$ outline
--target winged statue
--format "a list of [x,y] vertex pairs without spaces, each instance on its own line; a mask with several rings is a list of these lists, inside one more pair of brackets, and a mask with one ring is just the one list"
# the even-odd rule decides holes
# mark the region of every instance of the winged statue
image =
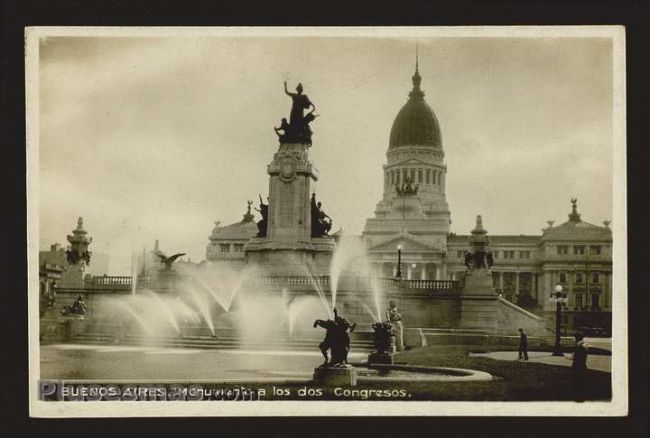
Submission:
[[161,262],[165,264],[165,270],[170,270],[172,269],[172,265],[178,258],[183,256],[187,254],[185,253],[178,253],[168,257],[165,255],[160,253],[156,253],[156,254],[161,260]]

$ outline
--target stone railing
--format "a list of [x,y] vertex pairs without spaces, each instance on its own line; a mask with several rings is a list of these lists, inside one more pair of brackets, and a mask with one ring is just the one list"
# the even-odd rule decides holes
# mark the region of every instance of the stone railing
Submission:
[[[379,278],[375,280],[379,286],[386,287],[394,287],[409,290],[419,290],[433,292],[459,292],[461,288],[461,282],[457,280],[408,280],[392,278]],[[256,279],[255,284],[262,286],[272,286],[278,288],[287,287],[289,289],[296,286],[309,286],[314,285],[330,287],[331,281],[329,276],[314,277],[304,276],[268,276]],[[373,280],[369,277],[356,277],[344,276],[339,279],[338,286],[338,290],[362,290],[371,288]]]
[[86,285],[90,287],[102,287],[119,288],[117,289],[126,288],[130,288],[132,283],[132,276],[92,276],[89,280],[86,281]]
[[[461,282],[456,280],[410,280],[391,278],[380,278],[374,279],[367,277],[341,276],[338,282],[338,291],[356,291],[372,289],[373,282],[383,288],[397,288],[409,291],[413,291],[450,293],[459,292],[461,288]],[[329,276],[312,277],[308,276],[263,276],[253,280],[254,285],[262,287],[266,286],[276,289],[286,288],[290,290],[305,287],[316,287],[329,290],[331,286],[331,280]],[[132,285],[132,276],[93,276],[86,280],[85,286],[90,289],[103,289],[126,290],[130,289]],[[187,276],[179,275],[166,278],[162,277],[156,279],[148,277],[137,277],[137,287],[166,288],[175,288],[179,281],[190,280]]]

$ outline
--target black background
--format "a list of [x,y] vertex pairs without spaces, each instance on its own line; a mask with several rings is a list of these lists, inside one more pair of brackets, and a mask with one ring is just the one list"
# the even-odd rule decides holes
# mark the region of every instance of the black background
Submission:
[[[0,430],[4,436],[42,435],[53,436],[91,436],[104,433],[115,435],[202,436],[226,437],[235,436],[313,437],[366,436],[497,437],[650,437],[648,395],[648,332],[650,283],[647,276],[649,215],[645,212],[650,185],[647,181],[648,116],[650,71],[648,67],[650,15],[649,0],[603,1],[430,1],[380,0],[359,2],[322,0],[316,2],[161,1],[76,0],[62,1],[0,0],[2,7],[0,43],[0,130],[2,194],[2,249],[0,253],[3,278],[0,294],[0,363],[2,380],[0,386]],[[239,25],[272,26],[475,25],[549,25],[621,24],[626,26],[628,151],[628,209],[630,412],[628,418],[320,418],[262,418],[258,419],[214,418],[97,419],[62,420],[30,419],[28,412],[26,229],[24,55],[24,26],[208,26]]]

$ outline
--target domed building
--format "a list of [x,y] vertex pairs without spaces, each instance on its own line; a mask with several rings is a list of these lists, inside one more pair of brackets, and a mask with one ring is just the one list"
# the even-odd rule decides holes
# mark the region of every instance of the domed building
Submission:
[[[450,212],[446,197],[445,179],[447,170],[440,126],[434,111],[426,102],[416,58],[416,65],[408,100],[397,113],[391,129],[384,170],[383,196],[375,208],[374,217],[367,219],[363,232],[363,238],[375,269],[383,277],[400,277],[405,280],[461,280],[466,271],[464,256],[470,249],[469,236],[450,233]],[[607,220],[600,226],[582,221],[577,209],[577,199],[572,199],[572,211],[567,222],[554,227],[551,220],[540,235],[490,235],[490,247],[495,262],[491,269],[495,291],[504,299],[539,315],[546,315],[549,322],[554,320],[555,304],[548,301],[557,284],[562,285],[567,298],[562,325],[569,330],[595,328],[606,331],[611,330],[612,276],[612,233]],[[398,271],[398,248],[400,261]]]
[[447,168],[444,159],[441,130],[435,114],[424,98],[425,94],[421,87],[421,78],[416,60],[415,72],[412,78],[412,89],[405,104],[398,113],[392,125],[384,169],[383,197],[376,207],[374,217],[367,220],[363,232],[363,237],[371,257],[383,276],[390,277],[396,274],[395,255],[398,245],[402,251],[405,270],[402,277],[410,279],[446,279],[445,256],[447,252],[447,238],[450,222],[450,212],[446,197],[445,181]]

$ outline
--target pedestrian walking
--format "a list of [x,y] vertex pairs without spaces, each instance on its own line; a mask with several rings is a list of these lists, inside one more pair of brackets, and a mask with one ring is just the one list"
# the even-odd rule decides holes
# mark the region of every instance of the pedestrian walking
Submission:
[[526,334],[522,328],[519,328],[518,330],[520,334],[519,344],[518,359],[528,361],[527,339],[527,335]]
[[585,397],[588,349],[588,347],[584,341],[584,335],[578,331],[575,335],[575,340],[576,344],[574,349],[572,366],[575,392],[575,401],[584,401]]

